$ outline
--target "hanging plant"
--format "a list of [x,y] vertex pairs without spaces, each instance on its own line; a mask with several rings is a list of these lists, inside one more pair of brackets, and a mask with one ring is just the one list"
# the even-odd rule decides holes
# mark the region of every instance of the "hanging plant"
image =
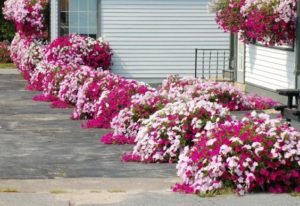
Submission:
[[244,18],[240,11],[245,2],[245,0],[216,0],[209,4],[209,10],[216,13],[216,21],[217,23],[224,31],[229,32],[235,32],[233,33],[239,32],[244,22]]
[[296,0],[278,0],[266,1],[260,0],[256,1],[250,0],[218,0],[210,3],[210,10],[216,13],[216,22],[225,32],[241,33],[241,40],[246,43],[257,42],[261,42],[267,46],[280,45],[292,45],[295,39],[296,21]]

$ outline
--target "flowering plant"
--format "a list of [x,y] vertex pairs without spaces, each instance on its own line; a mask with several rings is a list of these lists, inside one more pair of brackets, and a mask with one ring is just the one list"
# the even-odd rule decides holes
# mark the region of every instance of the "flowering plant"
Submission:
[[14,22],[16,29],[22,37],[24,36],[37,38],[41,38],[46,36],[45,31],[46,29],[44,21],[45,19],[45,11],[48,5],[48,0],[7,0],[4,2],[3,13],[7,20]]
[[221,82],[207,81],[203,81],[196,84],[190,87],[184,94],[186,96],[190,96],[190,98],[197,98],[208,101],[218,103],[232,111],[256,110],[269,109],[279,104],[272,99],[250,94],[246,94],[239,89],[232,85],[227,83]]
[[60,82],[59,86],[58,97],[60,100],[65,102],[71,104],[75,105],[77,101],[77,96],[79,88],[84,84],[87,79],[93,75],[96,71],[96,70],[90,67],[86,66],[78,66],[78,68],[73,70],[65,75],[63,80]]
[[49,70],[45,70],[44,74],[43,83],[42,81],[43,87],[43,92],[45,96],[51,95],[56,96],[58,96],[58,93],[60,88],[60,84],[68,73],[72,73],[74,69],[73,67],[67,67],[59,68],[61,67],[56,67],[56,68]]
[[216,0],[211,3],[211,10],[216,13],[216,20],[220,27],[225,31],[229,31],[235,33],[241,32],[241,38],[244,42],[249,43],[255,41],[261,42],[268,46],[273,45],[292,44],[295,39],[296,17],[296,0],[282,0],[276,1],[254,0]]
[[184,146],[193,146],[193,141],[201,136],[203,132],[210,128],[211,124],[217,122],[221,122],[230,117],[228,109],[222,107],[221,105],[205,101],[195,99],[188,102],[177,102],[169,104],[149,117],[149,119],[144,120],[136,138],[136,146],[135,146],[132,154],[140,156],[142,161],[150,162],[155,161],[165,162],[166,161],[176,161],[180,151]]
[[43,84],[46,73],[46,70],[44,70],[40,63],[38,64],[37,64],[35,68],[31,73],[29,81],[29,85],[27,87],[28,90],[35,91],[43,91]]
[[132,96],[131,101],[130,107],[120,111],[116,117],[112,119],[111,127],[114,131],[105,135],[101,139],[101,141],[106,144],[134,144],[134,140],[141,126],[142,122],[157,111],[161,109],[168,103],[181,99],[190,100],[190,96],[183,98],[184,94],[189,86],[196,84],[200,80],[195,78],[186,77],[182,78],[176,75],[170,75],[162,82],[162,86],[158,90],[154,91],[149,91],[144,94],[139,94]]
[[29,80],[38,63],[42,60],[43,55],[44,45],[45,43],[41,40],[29,38],[21,37],[17,32],[11,44],[10,49],[11,59],[12,59],[14,63],[21,72],[26,80]]
[[127,107],[131,105],[131,97],[136,94],[145,94],[148,90],[154,90],[145,84],[132,80],[121,79],[116,86],[110,90],[104,91],[98,100],[95,104],[95,111],[93,120],[88,120],[87,126],[89,127],[106,128],[110,128],[110,124],[112,120],[122,109]]
[[60,75],[61,80],[63,80],[63,75],[64,71],[60,72],[58,71],[62,68],[67,68],[73,70],[77,69],[79,65],[91,66],[97,70],[106,70],[110,69],[111,63],[111,50],[108,44],[100,39],[96,40],[89,37],[86,37],[74,34],[71,35],[58,38],[44,48],[43,53],[43,58],[41,62],[37,65],[38,69],[34,71],[33,77],[31,79],[31,83],[35,89],[41,90],[40,89],[44,90],[45,95],[49,95],[53,93],[52,95],[57,95],[59,90],[59,83],[62,81],[56,82],[56,79],[52,79],[57,75]]
[[144,94],[139,94],[133,95],[131,99],[131,103],[130,107],[125,108],[119,112],[117,116],[112,119],[111,123],[111,127],[113,130],[113,132],[103,136],[101,141],[107,144],[127,144],[125,143],[133,144],[137,134],[141,126],[142,122],[157,111],[163,108],[166,104],[170,102],[166,96],[162,95],[157,91],[148,91]]
[[216,14],[216,21],[217,23],[223,30],[227,32],[227,31],[236,33],[240,31],[241,30],[241,26],[244,22],[244,18],[240,11],[241,7],[245,4],[245,0],[214,0],[209,4],[209,8],[210,12],[215,12]]
[[180,78],[177,76],[170,76],[165,80],[164,80],[161,88],[155,92],[149,92],[144,95],[137,95],[132,97],[130,108],[126,108],[119,113],[111,122],[111,126],[114,131],[102,137],[102,141],[107,144],[128,143],[133,143],[136,136],[144,119],[148,119],[150,115],[164,107],[167,103],[179,101],[189,101],[196,98],[199,99],[218,103],[232,111],[258,109],[268,109],[278,104],[271,99],[262,97],[255,95],[248,95],[238,89],[230,84],[210,81],[205,81],[194,78]]
[[96,40],[92,38],[78,35],[76,34],[70,34],[72,35],[57,38],[50,44],[45,48],[44,56],[43,61],[45,66],[49,65],[53,65],[61,67],[70,66],[76,67],[77,65],[81,65],[90,66],[96,69],[109,70],[111,65],[111,50],[108,44],[101,39]]
[[225,187],[229,187],[236,190],[240,195],[253,191],[287,192],[294,191],[300,191],[300,134],[287,124],[281,123],[280,119],[270,119],[269,115],[253,112],[241,120],[233,120],[215,124],[205,133],[198,139],[196,144],[191,148],[186,147],[179,157],[179,161],[177,166],[178,174],[182,180],[182,183],[175,186],[173,191],[179,191],[205,194],[217,191]]
[[162,95],[166,96],[170,101],[184,100],[185,101],[191,100],[195,98],[218,103],[232,111],[255,110],[269,109],[279,104],[279,103],[269,98],[262,97],[257,95],[247,94],[236,87],[230,83],[222,82],[208,81],[200,79],[187,77],[181,78],[177,76],[171,76],[164,80],[162,86],[159,91]]
[[9,49],[9,45],[5,42],[0,42],[0,63],[10,63],[11,61]]
[[77,96],[77,100],[75,108],[72,117],[74,119],[93,119],[96,109],[96,103],[99,99],[104,91],[109,91],[113,89],[118,83],[123,81],[123,79],[117,75],[112,74],[107,71],[98,71],[100,72],[91,73],[90,77],[86,79],[83,85],[79,87]]
[[244,5],[241,9],[241,14],[246,18],[244,23],[242,27],[241,38],[246,42],[254,41],[252,40],[263,42],[267,45],[272,45],[279,44],[277,45],[287,44],[292,45],[295,39],[296,17],[296,0],[280,1],[267,1],[259,0],[261,1],[246,0]]
[[164,79],[160,88],[159,87],[159,92],[170,100],[175,100],[180,99],[185,100],[189,100],[193,97],[189,94],[190,88],[204,81],[199,78],[187,77],[180,77],[177,75],[169,75],[165,80]]

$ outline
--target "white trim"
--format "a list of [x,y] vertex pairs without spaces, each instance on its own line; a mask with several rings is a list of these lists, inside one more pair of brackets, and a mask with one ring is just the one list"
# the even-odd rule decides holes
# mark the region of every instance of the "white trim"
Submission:
[[50,5],[51,10],[50,15],[51,32],[50,30],[51,41],[52,41],[58,37],[59,36],[58,33],[58,0],[51,0]]

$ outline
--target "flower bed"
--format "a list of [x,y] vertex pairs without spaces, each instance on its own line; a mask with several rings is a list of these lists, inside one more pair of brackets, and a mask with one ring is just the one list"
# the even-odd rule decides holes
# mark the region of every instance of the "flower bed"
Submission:
[[265,109],[269,109],[279,104],[279,103],[269,98],[265,98],[260,96],[251,94],[247,94],[234,86],[232,84],[223,82],[207,81],[201,79],[193,78],[181,78],[177,76],[170,75],[167,79],[163,81],[162,88],[159,90],[162,95],[166,96],[171,101],[183,100],[187,101],[192,99],[197,98],[208,101],[218,103],[232,111],[257,110]]
[[211,81],[203,81],[205,82],[200,82],[190,87],[186,92],[185,96],[189,96],[191,98],[199,98],[211,102],[215,102],[227,108],[231,111],[259,110],[265,109],[269,109],[279,104],[280,103],[276,102],[269,98],[265,98],[260,96],[251,94],[247,94],[243,92],[234,86],[228,83],[217,82]]
[[142,126],[139,131],[136,138],[136,145],[132,153],[134,155],[140,156],[141,161],[148,162],[170,162],[177,161],[180,150],[186,146],[192,146],[195,139],[199,138],[205,130],[209,129],[212,123],[221,122],[229,118],[229,113],[228,109],[222,107],[221,105],[200,100],[195,99],[188,102],[177,102],[168,104],[162,109],[152,115],[142,123]]
[[102,93],[98,100],[95,104],[95,111],[94,115],[93,120],[89,120],[87,123],[87,127],[92,128],[110,128],[110,124],[113,118],[118,115],[119,111],[131,105],[131,97],[136,94],[144,94],[148,91],[153,89],[146,85],[133,80],[129,80],[121,79],[115,87],[110,90],[107,90]]
[[44,23],[45,17],[45,11],[48,5],[48,0],[6,0],[3,9],[3,13],[6,19],[15,23],[16,29],[22,37],[40,38],[47,36],[46,31],[46,27]]
[[14,63],[23,75],[25,79],[29,81],[37,65],[42,59],[43,56],[44,42],[41,40],[29,38],[22,37],[17,32],[12,42],[10,47],[11,59],[12,59]]
[[[81,65],[94,68],[94,70],[109,70],[111,65],[111,50],[108,44],[100,39],[96,40],[89,37],[80,36],[80,35],[73,34],[65,37],[60,37],[55,40],[50,44],[45,47],[42,61],[37,65],[38,69],[33,72],[30,82],[33,86],[29,87],[32,89],[43,90],[45,96],[50,95],[58,96],[60,83],[63,82],[65,76],[72,71],[77,69]],[[78,90],[78,87],[73,89]]]
[[33,91],[43,91],[43,84],[46,73],[46,72],[41,65],[42,64],[37,64],[35,68],[31,73],[29,79],[27,89]]
[[65,67],[59,68],[61,67],[56,67],[56,68],[45,70],[44,74],[43,83],[42,81],[43,89],[43,94],[46,96],[50,95],[57,96],[59,91],[61,82],[63,81],[66,75],[73,72],[76,68],[70,67]]
[[133,143],[138,132],[144,119],[146,119],[155,112],[163,108],[167,103],[179,101],[189,101],[196,98],[212,102],[215,102],[233,111],[257,109],[268,109],[278,104],[278,103],[269,98],[265,98],[255,95],[246,95],[246,94],[230,84],[210,81],[205,81],[194,78],[180,78],[177,76],[169,76],[163,83],[159,91],[146,93],[145,95],[141,95],[133,96],[130,107],[123,110],[112,121],[111,126],[114,131],[102,137],[103,142],[107,144]]
[[187,77],[180,77],[177,75],[170,75],[164,80],[163,80],[161,88],[159,88],[159,92],[170,100],[176,100],[180,99],[185,100],[190,100],[192,97],[189,92],[191,87],[193,87],[197,85],[202,82],[204,81],[199,78]]
[[101,141],[106,144],[134,144],[134,140],[137,134],[140,129],[142,122],[157,111],[163,108],[166,104],[170,102],[166,97],[162,95],[157,91],[148,91],[144,94],[137,94],[131,97],[131,103],[130,107],[128,107],[120,111],[116,117],[111,120],[111,126],[114,131],[103,136]]
[[136,136],[139,131],[142,122],[157,111],[163,108],[168,103],[180,100],[192,100],[191,95],[186,95],[189,87],[196,84],[202,80],[194,78],[186,77],[182,78],[176,75],[171,75],[166,78],[163,82],[161,87],[156,91],[149,91],[144,94],[140,94],[132,96],[131,103],[130,107],[120,111],[116,117],[112,119],[111,127],[114,131],[105,135],[101,139],[101,141],[106,144],[134,144],[134,140]]
[[[72,119],[88,119],[86,127],[108,128],[112,127],[114,131],[104,136],[101,141],[107,144],[135,144],[133,151],[123,155],[123,161],[160,162],[179,162],[177,166],[182,182],[174,187],[174,191],[202,194],[213,193],[225,187],[233,188],[240,194],[255,191],[285,192],[300,191],[300,135],[292,128],[278,120],[272,120],[267,116],[254,113],[240,121],[234,120],[228,112],[253,109],[268,109],[278,104],[272,100],[254,95],[248,95],[228,83],[205,81],[195,78],[181,78],[177,76],[169,76],[157,91],[145,84],[110,73],[112,51],[108,43],[100,39],[94,39],[74,34],[58,38],[46,46],[41,38],[45,31],[43,24],[44,17],[42,13],[46,6],[46,0],[8,0],[4,9],[6,18],[15,22],[18,31],[11,45],[11,58],[29,82],[28,88],[32,90],[42,90],[43,94],[33,98],[38,101],[52,101],[52,107],[65,108],[75,106]],[[294,12],[294,0],[274,2],[274,10],[270,10],[270,2],[255,1],[218,0],[214,5],[218,16],[217,21],[226,30],[237,32],[241,31],[245,41],[259,40],[267,44],[288,43],[293,40]],[[260,21],[270,22],[270,26],[253,29],[253,24],[262,25]],[[273,18],[281,27],[277,29]],[[287,29],[291,29],[285,35],[281,35]],[[273,37],[269,35],[276,30]]]
[[9,46],[6,42],[0,42],[0,63],[10,63],[11,61],[10,55]]
[[229,121],[213,125],[210,129],[199,138],[195,146],[191,148],[186,147],[179,158],[179,162],[177,166],[178,174],[182,180],[182,183],[175,186],[174,191],[202,194],[206,194],[213,193],[226,187],[228,187],[236,190],[238,194],[242,195],[248,192],[266,191],[278,193],[296,191],[300,191],[300,166],[300,135],[296,132],[294,128],[280,122],[280,119],[271,119],[267,114],[259,114],[254,112],[241,120]]
[[59,86],[58,96],[61,101],[74,105],[76,104],[78,96],[78,91],[79,89],[85,82],[89,77],[93,76],[96,71],[96,70],[90,67],[86,66],[78,66],[78,68],[73,70],[73,71],[66,74],[61,82]]
[[113,89],[118,83],[118,82],[122,81],[122,78],[107,71],[103,71],[105,72],[95,72],[91,77],[87,78],[83,85],[79,88],[78,92],[76,105],[72,116],[73,119],[93,119],[94,117],[96,106],[95,108],[96,102],[97,102],[104,91],[109,91]]
[[110,48],[107,42],[105,42],[101,39],[96,40],[92,38],[78,35],[76,34],[72,34],[64,37],[59,37],[50,44],[45,48],[45,52],[43,60],[45,65],[49,64],[61,67],[70,66],[76,67],[78,65],[82,65],[89,66],[96,69],[109,70],[111,65],[111,57],[112,53]]

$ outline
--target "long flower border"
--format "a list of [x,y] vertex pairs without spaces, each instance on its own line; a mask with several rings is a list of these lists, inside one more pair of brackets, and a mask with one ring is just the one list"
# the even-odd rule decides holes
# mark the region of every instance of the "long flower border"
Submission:
[[[229,84],[203,81],[195,78],[180,78],[176,76],[170,76],[163,82],[162,87],[156,90],[143,83],[123,78],[108,71],[102,71],[110,68],[112,52],[108,44],[100,40],[74,35],[59,38],[47,45],[41,38],[41,33],[44,28],[42,12],[46,1],[38,0],[28,2],[28,0],[8,0],[5,5],[4,11],[6,18],[15,22],[18,31],[12,45],[11,52],[12,59],[29,82],[28,90],[41,90],[43,94],[35,97],[35,100],[52,102],[52,107],[74,107],[73,119],[91,119],[90,124],[106,128],[112,126],[114,133],[108,134],[103,141],[108,144],[117,143],[121,144],[132,143],[136,144],[132,152],[123,156],[123,161],[164,162],[175,162],[179,159],[177,167],[182,183],[175,185],[174,191],[202,194],[214,192],[228,186],[234,189],[241,195],[253,191],[288,192],[293,191],[300,192],[300,134],[289,126],[262,114],[253,113],[241,120],[236,120],[229,115],[229,111],[253,109],[268,109],[278,104],[272,100],[256,96],[249,96]],[[22,3],[20,10],[13,11],[16,2]],[[242,4],[232,4],[226,6],[242,8]],[[283,19],[289,14],[278,11]],[[282,8],[291,9],[284,4],[280,4]],[[23,16],[24,20],[17,19],[18,15]],[[241,28],[228,27],[228,29],[237,30]],[[278,40],[266,42],[272,44]],[[31,14],[27,11],[39,12]],[[30,30],[24,30],[27,25]],[[243,8],[250,14],[249,9]]]

